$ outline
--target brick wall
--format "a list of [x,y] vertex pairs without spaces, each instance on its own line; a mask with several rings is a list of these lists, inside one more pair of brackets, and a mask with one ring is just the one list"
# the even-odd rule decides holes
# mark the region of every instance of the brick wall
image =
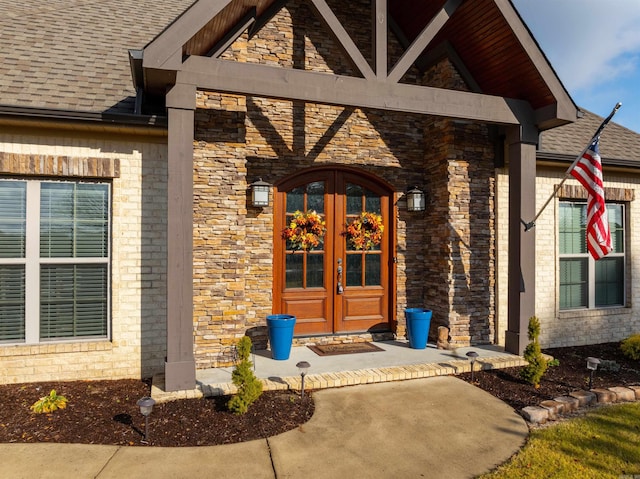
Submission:
[[[272,184],[309,167],[328,165],[349,166],[373,174],[392,188],[397,205],[394,230],[397,250],[395,306],[396,335],[404,337],[404,307],[424,306],[434,309],[434,325],[450,325],[453,343],[490,342],[494,325],[493,149],[485,126],[417,115],[198,91],[194,148],[194,348],[198,368],[229,364],[233,345],[244,333],[264,342],[266,316],[272,312],[273,208],[255,209],[247,206],[247,186],[259,176]],[[2,173],[57,176],[94,175],[104,160],[114,169],[113,175],[112,340],[63,344],[0,346],[0,382],[148,376],[163,369],[166,347],[166,144],[140,138],[74,137],[68,132],[42,137],[26,132],[0,135],[0,151],[10,155],[13,163],[0,163]],[[224,59],[342,74],[355,74],[339,48],[305,3],[284,9],[252,39],[243,36],[223,55]],[[367,59],[372,51],[365,21],[352,25],[370,6],[369,0],[343,2],[329,2]],[[448,88],[468,89],[451,63],[442,60],[422,76],[413,67],[401,81]],[[75,165],[77,160],[94,162],[88,166],[37,171],[11,170],[20,162],[42,157]],[[429,199],[426,213],[407,214],[404,193],[413,185],[424,187]],[[313,341],[361,341],[371,336],[356,334],[317,339]],[[398,59],[402,51],[390,35],[389,56]]]
[[18,134],[5,133],[0,135],[0,175],[25,176],[31,179],[76,179],[80,177],[101,178],[112,183],[112,265],[111,340],[56,343],[0,345],[0,383],[60,380],[132,378],[147,377],[162,370],[166,351],[166,259],[166,146],[163,141],[134,139],[128,141],[107,136],[91,139],[81,139],[62,132],[47,134],[41,130],[31,133],[23,128]]
[[[608,199],[626,200],[627,216],[627,307],[586,310],[560,311],[558,295],[559,288],[558,257],[558,198],[554,199],[536,221],[536,313],[541,323],[540,343],[547,348],[604,343],[621,340],[640,331],[640,316],[637,306],[640,296],[639,278],[637,274],[640,259],[634,250],[633,234],[640,226],[640,210],[635,199],[640,186],[640,177],[605,171],[604,176]],[[507,324],[508,224],[508,178],[506,169],[498,172],[498,253],[498,308],[500,344],[504,344],[504,333]],[[566,169],[539,168],[536,186],[536,212],[540,209],[562,179]],[[576,180],[570,179],[565,184],[565,190],[579,196],[583,189]]]

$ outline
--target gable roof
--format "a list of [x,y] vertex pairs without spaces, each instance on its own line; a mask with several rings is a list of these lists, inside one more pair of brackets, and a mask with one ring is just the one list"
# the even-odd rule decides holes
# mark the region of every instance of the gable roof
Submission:
[[[269,18],[270,12],[282,8],[287,0],[164,0],[160,2],[120,0],[52,0],[45,3],[34,0],[18,2],[0,0],[0,8],[4,15],[0,16],[0,107],[50,109],[99,113],[134,113],[135,92],[128,55],[129,50],[153,51],[155,45],[167,45],[178,49],[167,53],[181,61],[180,55],[204,55],[228,35],[252,9],[258,17]],[[428,43],[419,56],[427,56],[445,43],[457,51],[470,76],[486,94],[516,100],[524,100],[533,106],[538,126],[548,128],[575,120],[575,106],[533,38],[509,0],[389,0],[389,14],[395,35],[405,40],[408,52],[413,41]],[[319,10],[337,11],[343,0],[307,0]],[[186,25],[194,30],[180,31]],[[520,81],[509,81],[515,75]],[[432,26],[444,21],[437,29]],[[336,30],[335,23],[328,30]]]
[[[583,109],[583,116],[573,123],[548,130],[541,134],[537,157],[541,159],[573,161],[583,150],[597,130],[604,118]],[[640,167],[640,134],[611,121],[602,132],[599,146],[603,164],[608,165]]]
[[135,94],[128,57],[128,50],[144,47],[182,12],[192,4],[194,0],[164,0],[160,1],[142,0],[94,0],[90,1],[72,0],[22,0],[18,2],[11,0],[0,0],[0,105],[93,112],[133,113]]

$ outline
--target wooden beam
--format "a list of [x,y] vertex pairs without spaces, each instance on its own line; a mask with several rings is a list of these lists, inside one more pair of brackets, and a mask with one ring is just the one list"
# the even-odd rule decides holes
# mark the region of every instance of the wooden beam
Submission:
[[520,127],[509,127],[506,145],[509,158],[509,219],[508,304],[508,322],[505,337],[505,350],[511,353],[521,355],[528,343],[527,331],[529,317],[536,315],[535,294],[535,227],[526,232],[522,223],[535,215],[536,144],[522,142]]
[[251,25],[248,33],[249,39],[252,39],[265,25],[271,21],[274,16],[282,10],[286,4],[288,0],[276,0],[257,18],[255,23]]
[[448,0],[442,8],[423,30],[404,53],[400,59],[393,68],[388,77],[388,81],[394,82],[398,82],[421,54],[461,4],[464,0]]
[[375,7],[373,23],[373,29],[374,37],[373,41],[376,76],[379,81],[386,81],[388,69],[388,48],[387,44],[388,40],[387,35],[388,35],[387,18],[387,0],[375,0]]
[[203,28],[206,24],[226,7],[233,0],[198,0],[161,34],[144,48],[143,67],[148,68],[179,69],[182,58],[182,48],[192,36]]
[[364,78],[371,79],[375,77],[375,73],[351,38],[328,5],[325,0],[311,0],[312,5],[314,6],[318,14],[333,33],[347,55],[354,67],[358,69]]
[[197,85],[201,88],[237,94],[253,95],[290,100],[300,100],[317,103],[427,114],[506,125],[518,125],[519,120],[512,110],[513,106],[527,103],[488,95],[429,87],[376,81],[359,78],[262,65],[235,62],[204,57],[191,56],[184,62],[182,70],[177,73],[177,82]]
[[242,35],[242,33],[254,24],[256,20],[257,12],[256,7],[252,7],[238,23],[232,27],[232,28],[209,52],[206,56],[217,58]]
[[194,120],[196,89],[195,85],[176,84],[167,94],[168,130],[167,233],[167,352],[165,366],[165,390],[170,391],[194,389],[196,385],[195,374],[196,369],[193,348],[193,154]]

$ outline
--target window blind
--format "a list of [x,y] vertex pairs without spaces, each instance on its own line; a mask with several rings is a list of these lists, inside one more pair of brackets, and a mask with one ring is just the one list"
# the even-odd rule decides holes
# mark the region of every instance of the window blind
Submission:
[[107,335],[107,312],[108,304],[107,265],[86,265],[42,265],[41,270],[40,335],[42,339],[52,339],[70,337],[91,337]]
[[0,341],[22,341],[25,337],[25,269],[23,265],[0,265]]
[[15,181],[0,181],[0,258],[24,258],[25,254],[26,236],[26,183]]

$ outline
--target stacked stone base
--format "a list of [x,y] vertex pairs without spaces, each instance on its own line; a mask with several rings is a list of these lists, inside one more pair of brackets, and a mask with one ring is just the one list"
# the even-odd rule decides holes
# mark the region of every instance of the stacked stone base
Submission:
[[597,388],[589,391],[580,390],[572,392],[565,396],[561,396],[551,400],[542,401],[538,406],[528,406],[522,409],[521,413],[525,420],[536,425],[560,419],[564,416],[583,408],[591,406],[623,402],[631,402],[640,400],[640,386],[628,386],[626,387]]

